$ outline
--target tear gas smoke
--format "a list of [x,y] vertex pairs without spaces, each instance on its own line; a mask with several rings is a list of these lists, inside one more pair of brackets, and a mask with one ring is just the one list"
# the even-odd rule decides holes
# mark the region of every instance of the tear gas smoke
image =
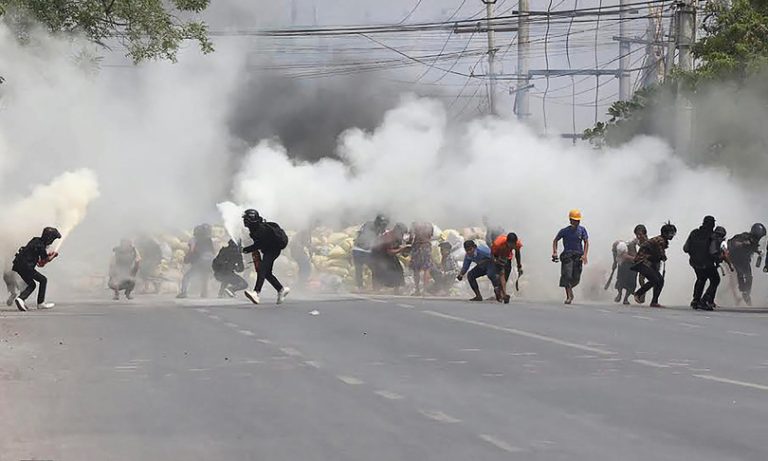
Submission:
[[338,225],[343,218],[368,219],[381,210],[391,213],[393,221],[431,220],[444,227],[476,225],[484,215],[518,233],[525,245],[523,260],[532,284],[528,295],[551,297],[557,293],[558,266],[548,263],[555,232],[568,224],[567,213],[570,208],[582,208],[585,216],[584,224],[591,233],[592,263],[586,269],[582,291],[597,295],[610,262],[611,241],[631,238],[634,224],[645,223],[653,237],[664,222],[671,219],[679,228],[678,238],[671,243],[667,301],[676,293],[676,302],[685,302],[692,273],[680,248],[689,231],[699,225],[704,214],[712,214],[734,234],[748,228],[752,221],[762,219],[751,203],[757,192],[744,189],[725,170],[710,167],[690,168],[674,156],[668,146],[655,138],[639,138],[620,149],[597,151],[586,146],[574,147],[558,139],[542,138],[515,121],[486,118],[456,126],[448,123],[444,106],[432,100],[406,97],[399,106],[387,113],[381,126],[370,132],[352,128],[341,135],[337,151],[340,160],[324,159],[314,163],[297,161],[276,141],[261,141],[244,160],[233,190],[233,201],[259,209],[265,217],[294,228],[307,225],[312,216],[322,216],[325,222]]
[[98,182],[93,171],[85,169],[66,172],[57,177],[48,184],[36,186],[28,197],[4,205],[4,211],[0,217],[0,253],[8,265],[16,249],[23,245],[33,236],[39,236],[44,227],[53,226],[58,228],[62,236],[54,245],[57,250],[72,231],[83,219],[89,206],[99,195]]

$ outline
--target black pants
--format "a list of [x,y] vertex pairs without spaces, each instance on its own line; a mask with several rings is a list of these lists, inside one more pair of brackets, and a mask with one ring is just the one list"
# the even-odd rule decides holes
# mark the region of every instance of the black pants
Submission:
[[260,293],[266,279],[278,292],[282,290],[283,286],[273,273],[274,263],[276,259],[280,256],[281,250],[262,251],[262,258],[258,270],[257,279],[255,287],[255,292]]
[[219,296],[222,296],[227,288],[231,289],[234,292],[244,290],[248,288],[248,282],[240,276],[234,272],[226,272],[222,273],[214,273],[215,279],[220,282]]
[[499,279],[495,264],[490,261],[488,263],[477,265],[467,273],[467,281],[474,292],[479,290],[477,279],[487,275],[495,289],[499,284]]
[[560,255],[561,265],[561,274],[559,286],[565,288],[573,288],[579,285],[583,267],[582,254],[570,252],[568,253],[564,252]]
[[646,282],[634,293],[639,296],[643,296],[649,290],[653,289],[652,303],[658,303],[659,297],[664,285],[664,278],[657,268],[649,266],[645,264],[639,264],[633,267],[641,275],[646,278]]
[[22,279],[27,286],[21,293],[19,297],[24,300],[28,298],[36,288],[36,282],[38,282],[39,286],[37,298],[37,303],[42,305],[45,301],[45,299],[47,284],[47,278],[36,270],[34,267],[26,267],[13,265],[13,269]]
[[[692,305],[699,305],[702,301],[708,303],[713,303],[715,298],[717,289],[720,282],[720,276],[715,265],[710,267],[702,268],[694,268],[697,277],[694,286]],[[707,281],[710,282],[705,294],[704,290]]]
[[753,278],[751,264],[751,258],[747,257],[732,257],[732,261],[737,275],[738,287],[740,292],[750,295],[751,293]]

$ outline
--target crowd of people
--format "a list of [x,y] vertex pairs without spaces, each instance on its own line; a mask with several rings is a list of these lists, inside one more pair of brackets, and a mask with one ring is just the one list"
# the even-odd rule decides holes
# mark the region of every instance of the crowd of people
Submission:
[[[358,291],[391,289],[393,294],[400,294],[406,284],[403,260],[407,260],[413,275],[414,295],[450,295],[457,282],[466,279],[473,296],[468,301],[484,301],[478,280],[486,277],[494,291],[490,299],[502,303],[510,303],[509,280],[515,275],[515,288],[523,274],[522,253],[523,241],[514,233],[485,221],[485,239],[468,239],[456,246],[448,241],[436,241],[436,227],[429,222],[397,223],[391,226],[387,216],[379,215],[360,226],[351,252],[355,285]],[[298,267],[297,282],[304,285],[312,273],[311,252],[312,228],[297,233],[291,240],[279,224],[265,220],[255,209],[247,209],[241,218],[253,243],[245,247],[233,238],[216,252],[210,225],[202,224],[194,228],[184,260],[187,268],[181,280],[178,298],[187,298],[192,284],[199,285],[201,297],[206,297],[211,276],[219,283],[218,297],[235,297],[240,290],[251,303],[258,304],[266,281],[277,291],[277,303],[281,304],[291,290],[278,280],[274,272],[275,262],[287,248]],[[758,255],[757,268],[762,265],[761,239],[766,236],[766,227],[756,222],[750,230],[727,239],[727,231],[711,216],[705,216],[700,227],[691,231],[683,246],[696,277],[690,306],[694,309],[713,310],[724,264],[735,274],[732,288],[737,302],[751,305],[753,255]],[[658,235],[650,238],[644,224],[635,225],[632,239],[615,241],[612,246],[613,267],[605,289],[609,289],[615,276],[616,302],[644,304],[647,292],[651,292],[650,306],[659,307],[666,276],[666,253],[678,230],[669,222],[662,226]],[[15,254],[11,269],[2,275],[10,295],[6,303],[26,312],[28,297],[38,288],[37,308],[52,308],[53,304],[45,301],[47,280],[38,270],[59,256],[48,248],[62,236],[56,228],[46,226],[40,237],[34,237]],[[582,213],[575,209],[568,212],[569,225],[559,230],[552,241],[552,261],[560,264],[559,286],[565,290],[565,305],[571,304],[589,254],[589,233],[582,223]],[[146,249],[147,257],[130,239],[124,239],[113,249],[107,285],[117,301],[122,293],[131,300],[146,259],[150,265],[158,263],[159,251],[146,238],[137,243]],[[244,254],[250,255],[256,279],[253,291],[242,274],[246,269]],[[454,255],[463,248],[463,262],[460,266]],[[438,257],[433,255],[433,243],[437,243]],[[370,288],[366,288],[367,274],[370,274]],[[768,260],[762,270],[768,272]]]

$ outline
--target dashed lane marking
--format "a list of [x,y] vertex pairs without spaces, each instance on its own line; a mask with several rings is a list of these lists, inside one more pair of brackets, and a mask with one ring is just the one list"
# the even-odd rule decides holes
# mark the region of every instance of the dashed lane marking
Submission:
[[728,384],[741,386],[758,390],[768,391],[768,385],[743,381],[735,380],[730,379],[711,375],[694,374],[695,377],[702,379]]
[[753,336],[758,336],[758,334],[756,333],[746,332],[734,330],[729,330],[726,332],[732,334],[737,335],[748,336],[752,337]]
[[227,322],[226,321],[225,326],[232,328],[237,328],[240,327],[236,324],[231,322]]
[[408,304],[401,303],[396,305],[403,308],[414,309],[415,307],[415,306]]
[[419,413],[428,418],[442,423],[447,423],[452,424],[462,422],[458,419],[444,413],[445,412],[430,410],[419,410]]
[[293,348],[289,347],[283,347],[279,349],[282,351],[281,352],[289,356],[298,357],[302,357],[303,355],[301,352]]
[[636,359],[631,361],[634,363],[655,368],[670,368],[670,366],[668,365],[648,360],[640,359]]
[[208,313],[211,312],[207,309],[203,308],[197,308],[195,309],[197,312],[204,313]]
[[238,330],[238,332],[244,335],[249,336],[255,336],[255,333],[249,330]]
[[514,453],[518,453],[526,451],[518,447],[513,446],[490,435],[484,434],[480,434],[479,437],[484,441],[491,444],[500,449],[507,452]]
[[320,369],[322,365],[320,362],[314,361],[304,361],[305,364],[311,367],[316,369]]
[[336,377],[338,379],[346,384],[351,385],[359,385],[364,384],[364,382],[354,377],[342,375],[340,375]]
[[216,315],[210,314],[212,315],[208,315],[208,318],[214,320],[220,320],[220,317]]
[[631,317],[638,319],[650,321],[655,321],[655,319],[651,317],[644,316],[638,315],[634,315]]
[[400,400],[404,398],[402,395],[392,392],[384,390],[379,390],[374,392],[375,394],[387,399],[392,400]]
[[694,324],[684,322],[680,322],[677,324],[690,328],[700,328],[703,326]]
[[540,334],[512,328],[504,327],[487,323],[446,314],[434,311],[427,310],[420,312],[437,317],[495,330],[513,334],[519,336],[534,339],[575,349],[605,355],[614,355],[614,352],[599,348],[583,345]]

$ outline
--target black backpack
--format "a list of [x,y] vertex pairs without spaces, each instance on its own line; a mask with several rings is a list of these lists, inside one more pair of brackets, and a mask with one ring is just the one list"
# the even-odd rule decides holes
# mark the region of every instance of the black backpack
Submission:
[[268,232],[272,236],[272,240],[277,248],[281,250],[285,249],[288,245],[289,240],[287,235],[283,229],[276,223],[272,222],[266,222],[264,224]]
[[712,233],[700,229],[696,229],[691,233],[687,242],[687,246],[684,248],[685,252],[689,254],[690,260],[690,264],[693,266],[705,266],[712,262],[711,249],[711,242]]

